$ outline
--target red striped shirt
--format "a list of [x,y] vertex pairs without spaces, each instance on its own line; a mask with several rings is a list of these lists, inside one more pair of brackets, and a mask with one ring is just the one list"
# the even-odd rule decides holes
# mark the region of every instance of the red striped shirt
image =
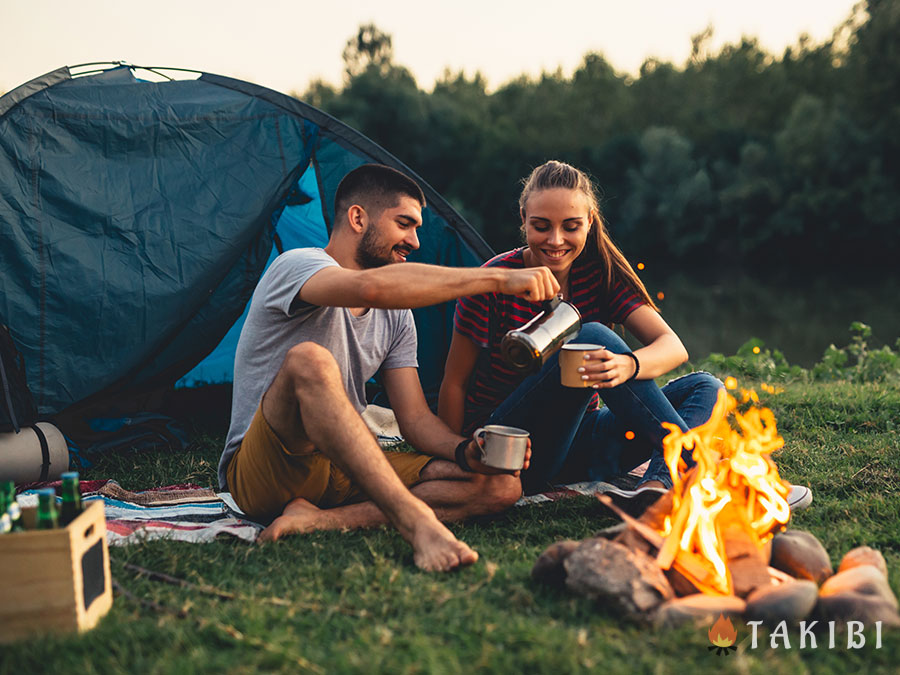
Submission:
[[[509,368],[500,354],[500,342],[507,331],[520,327],[541,311],[541,305],[506,294],[490,293],[458,299],[454,322],[456,332],[470,339],[482,349],[471,378],[465,404],[466,430],[470,431],[483,422],[504,399],[508,397],[526,376]],[[604,280],[599,262],[579,259],[574,263],[570,273],[571,301],[581,313],[583,322],[597,322],[609,325],[624,322],[628,315],[644,302],[634,290],[618,281],[608,295],[603,292]],[[524,268],[523,247],[496,256],[484,264],[485,267]]]

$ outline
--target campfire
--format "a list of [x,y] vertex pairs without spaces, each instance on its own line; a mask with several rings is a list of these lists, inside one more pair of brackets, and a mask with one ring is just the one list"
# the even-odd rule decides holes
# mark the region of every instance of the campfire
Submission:
[[[744,413],[739,412],[736,399],[721,389],[709,422],[685,433],[675,425],[663,423],[670,433],[664,438],[664,455],[673,480],[670,513],[664,515],[661,531],[665,540],[656,558],[661,569],[668,570],[680,559],[679,571],[696,570],[698,575],[687,574],[694,586],[703,592],[730,595],[735,593],[735,575],[751,576],[750,580],[738,579],[739,589],[764,579],[767,565],[753,551],[762,551],[775,532],[783,529],[790,520],[790,511],[786,500],[790,487],[779,477],[777,468],[770,455],[783,446],[783,440],[777,431],[774,416],[769,409],[752,407]],[[688,472],[683,456],[684,451],[691,451],[696,466]],[[744,391],[743,402],[759,402],[754,392]],[[738,562],[734,570],[728,561],[749,556],[751,561]]]
[[[543,553],[532,570],[534,580],[561,585],[639,620],[653,619],[666,624],[711,620],[723,614],[768,622],[804,619],[882,621],[888,625],[900,625],[897,600],[887,582],[887,569],[881,554],[865,546],[848,552],[835,575],[828,554],[816,538],[803,530],[786,530],[792,516],[787,501],[790,485],[781,479],[772,455],[785,444],[778,432],[773,412],[761,405],[754,390],[740,390],[739,399],[722,390],[708,422],[684,433],[675,425],[665,425],[669,432],[663,441],[665,458],[673,480],[673,487],[637,519],[619,509],[606,494],[597,498],[624,521],[589,540],[556,542]],[[737,389],[731,377],[728,388]],[[689,469],[685,457],[694,459]]]

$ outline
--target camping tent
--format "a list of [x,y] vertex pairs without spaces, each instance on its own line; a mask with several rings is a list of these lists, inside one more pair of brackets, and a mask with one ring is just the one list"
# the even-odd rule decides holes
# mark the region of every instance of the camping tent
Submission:
[[[325,245],[334,216],[333,199],[338,182],[350,169],[367,162],[381,162],[406,172],[422,185],[427,201],[419,249],[409,260],[455,266],[476,266],[492,254],[486,243],[435,191],[387,151],[334,118],[291,97],[243,81],[196,71],[139,67],[120,63],[61,67],[0,97],[0,321],[7,323],[26,362],[28,381],[41,413],[49,416],[74,406],[117,399],[177,382],[182,385],[231,381],[234,352],[246,304],[262,272],[281,249]],[[451,333],[452,303],[415,311],[419,340],[420,376],[426,391],[436,391]]]

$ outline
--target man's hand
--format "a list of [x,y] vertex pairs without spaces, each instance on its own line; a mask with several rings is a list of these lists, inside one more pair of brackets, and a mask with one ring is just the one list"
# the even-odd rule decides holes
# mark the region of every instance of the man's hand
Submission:
[[[473,438],[466,447],[465,452],[466,460],[473,472],[489,475],[496,474],[509,474],[519,477],[521,470],[510,471],[489,466],[481,462],[482,454],[481,444],[478,439]],[[528,437],[526,451],[522,471],[526,469],[530,466],[531,448],[531,439]]]
[[512,295],[534,302],[541,302],[555,297],[560,291],[559,283],[548,267],[544,266],[519,269],[506,269],[506,275],[501,279],[500,292],[505,294]]

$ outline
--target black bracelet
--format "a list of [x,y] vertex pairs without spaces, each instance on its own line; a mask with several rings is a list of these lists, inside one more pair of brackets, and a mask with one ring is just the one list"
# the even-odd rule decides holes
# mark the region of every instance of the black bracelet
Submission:
[[472,473],[473,469],[469,465],[465,455],[465,451],[472,439],[465,439],[457,445],[455,452],[455,459],[456,463],[463,471]]
[[632,352],[625,352],[624,355],[631,357],[634,361],[635,365],[635,369],[634,373],[625,382],[629,381],[634,380],[637,376],[640,370],[640,363],[636,355]]

